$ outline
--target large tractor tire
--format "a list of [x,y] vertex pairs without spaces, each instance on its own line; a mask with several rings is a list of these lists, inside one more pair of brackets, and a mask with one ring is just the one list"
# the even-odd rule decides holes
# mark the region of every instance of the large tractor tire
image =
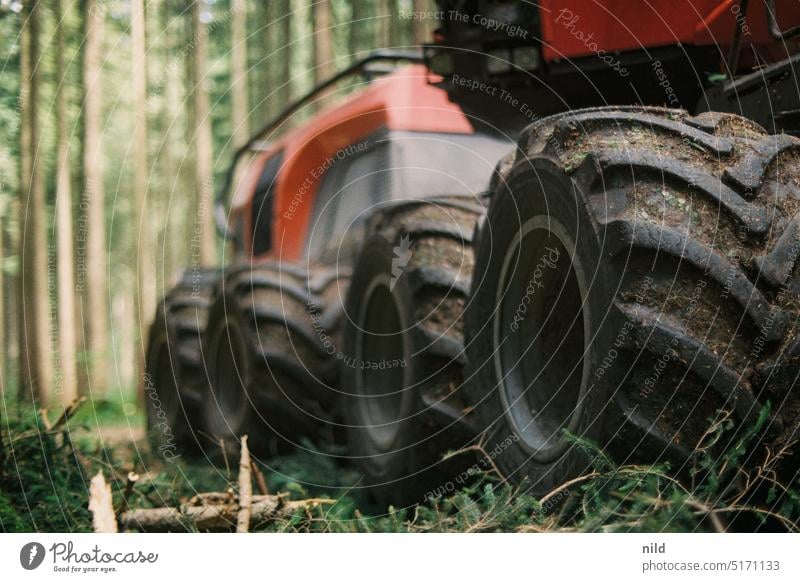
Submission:
[[369,235],[356,264],[347,300],[342,367],[342,403],[351,458],[365,477],[364,486],[373,498],[400,504],[416,502],[454,484],[448,481],[448,467],[455,463],[443,463],[444,452],[463,447],[469,438],[463,383],[464,350],[462,313],[468,298],[470,277],[473,266],[472,238],[477,220],[485,213],[482,201],[461,196],[401,202],[377,213],[368,228]]
[[768,136],[760,126],[734,115],[707,113],[692,118],[686,112],[656,108],[602,108],[564,113],[535,123],[522,134],[515,162],[496,186],[477,249],[467,327],[472,399],[485,432],[488,448],[499,452],[494,461],[508,478],[540,494],[589,469],[590,456],[576,438],[604,445],[620,462],[667,461],[679,472],[700,448],[722,447],[745,434],[762,412],[772,411],[760,437],[778,448],[796,439],[800,408],[799,367],[800,225],[800,141],[784,135]]
[[209,368],[209,383],[203,406],[206,427],[213,439],[233,448],[241,436],[247,433],[253,452],[267,454],[288,449],[302,438],[332,437],[338,393],[335,386],[337,378],[336,349],[342,311],[342,300],[347,290],[348,274],[335,269],[319,269],[308,271],[296,265],[269,263],[261,265],[249,265],[228,274],[219,289],[209,320],[205,353]]
[[166,457],[175,456],[178,450],[195,452],[202,443],[202,425],[200,419],[201,404],[206,376],[202,358],[202,339],[205,332],[212,293],[219,279],[219,272],[214,270],[202,270],[185,273],[181,280],[166,296],[158,307],[155,319],[150,329],[145,362],[146,373],[144,383],[148,433],[151,448]]

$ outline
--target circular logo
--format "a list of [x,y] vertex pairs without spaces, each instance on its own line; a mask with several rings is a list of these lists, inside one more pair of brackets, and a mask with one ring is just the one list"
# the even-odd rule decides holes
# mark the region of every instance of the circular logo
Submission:
[[37,542],[30,542],[23,546],[20,552],[20,562],[23,568],[27,570],[33,570],[40,566],[45,557],[45,549],[43,545]]

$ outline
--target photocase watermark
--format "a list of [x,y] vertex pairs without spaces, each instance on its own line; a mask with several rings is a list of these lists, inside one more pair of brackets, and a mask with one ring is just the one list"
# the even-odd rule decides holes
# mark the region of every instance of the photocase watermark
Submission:
[[628,77],[630,73],[617,57],[600,48],[598,44],[594,39],[594,33],[586,33],[577,26],[581,16],[574,14],[569,8],[564,8],[559,11],[554,23],[560,24],[576,39],[584,45],[589,51],[593,52],[596,56],[613,70],[623,77]]
[[510,325],[511,331],[516,332],[519,330],[519,325],[524,319],[527,313],[528,307],[538,290],[544,287],[542,280],[547,270],[555,269],[560,258],[560,252],[558,248],[545,247],[546,254],[542,254],[527,285],[525,293],[516,309],[513,319]]
[[667,99],[667,103],[672,106],[678,107],[681,104],[666,73],[660,60],[654,60],[651,66],[659,82],[659,86],[663,88]]
[[322,315],[317,305],[309,302],[308,307],[313,329],[320,341],[326,354],[330,356],[335,356],[338,361],[343,365],[351,369],[370,370],[383,370],[395,368],[405,368],[407,363],[405,358],[389,359],[374,361],[357,359],[345,353],[337,348],[334,338],[329,334],[322,321]]
[[751,36],[751,30],[746,20],[746,15],[742,12],[740,3],[733,3],[730,8],[731,12],[734,16],[738,26],[741,28],[743,36]]
[[[611,367],[619,356],[619,349],[623,348],[628,343],[628,339],[635,326],[634,322],[627,319],[618,332],[611,347],[601,361],[594,374],[595,381],[600,380]],[[654,283],[653,278],[649,275],[644,277],[633,299],[637,305],[643,305],[645,297],[652,287]]]
[[[451,84],[474,92],[479,92],[498,99],[499,102],[516,110],[531,123],[535,123],[541,120],[542,118],[529,103],[521,99],[508,89],[483,81],[454,74],[451,78]],[[564,149],[557,137],[554,131],[546,142],[557,159],[563,162],[566,158]]]
[[52,560],[52,568],[54,572],[63,573],[107,573],[118,572],[117,565],[152,564],[157,562],[160,554],[141,550],[120,552],[106,551],[97,544],[87,550],[77,549],[72,541],[67,542],[56,542],[47,549],[39,542],[28,542],[20,549],[20,565],[26,570],[34,570],[41,566],[49,553]]
[[87,197],[87,192],[93,191],[89,182],[94,181],[87,178],[87,186],[83,194],[80,198],[78,215],[76,221],[77,228],[75,233],[76,275],[76,292],[82,293],[86,290],[87,274],[87,244],[89,239],[88,234],[88,218],[90,203]]
[[367,361],[354,358],[341,352],[337,352],[337,358],[343,365],[352,369],[369,370],[384,370],[396,368],[403,368],[407,367],[407,363],[404,357],[390,360],[387,359],[378,361]]
[[398,13],[401,19],[410,20],[421,22],[428,20],[458,22],[476,25],[490,32],[501,32],[510,38],[521,39],[528,39],[531,31],[519,25],[513,24],[479,13],[470,14],[455,10],[436,10],[424,11],[402,10]]
[[39,567],[42,563],[46,555],[45,549],[43,545],[37,542],[29,542],[22,547],[20,551],[20,565],[26,570],[33,570]]
[[199,204],[195,218],[192,235],[190,241],[191,263],[191,274],[192,290],[191,294],[193,298],[199,297],[203,290],[201,283],[202,279],[203,247],[203,237],[205,229],[209,226],[203,223],[207,222],[208,210],[208,202],[213,195],[213,177],[209,177],[203,183],[200,188]]
[[467,483],[469,479],[489,469],[494,467],[494,461],[505,451],[515,443],[519,441],[519,436],[516,434],[512,434],[496,444],[493,448],[485,451],[481,459],[463,471],[453,479],[446,482],[436,488],[425,493],[424,498],[426,502],[435,502],[446,494],[452,493]]
[[486,82],[464,77],[454,73],[451,79],[451,83],[456,86],[464,88],[471,91],[483,93],[489,96],[496,97],[500,102],[509,106],[517,110],[531,122],[538,120],[539,116],[530,105],[517,97],[510,90]]
[[[678,356],[675,349],[681,341],[679,337],[675,336],[670,342],[668,347],[655,363],[650,374],[643,380],[639,396],[643,399],[647,398],[654,390],[657,385],[659,380],[670,362]],[[701,294],[709,283],[701,278],[695,285],[692,295],[687,304],[685,319],[690,321],[697,310]]]
[[[52,322],[58,321],[58,313],[57,306],[58,302],[57,283],[57,251],[54,243],[48,244],[47,261],[47,285],[49,317]],[[59,338],[59,330],[57,325],[49,325],[49,345],[52,352],[52,356],[54,375],[53,379],[54,383],[54,394],[61,396],[64,392],[64,363],[62,360]]]
[[173,432],[168,420],[154,383],[151,376],[146,372],[143,377],[145,394],[150,400],[155,416],[153,430],[157,430],[161,431],[162,441],[158,448],[159,452],[166,461],[172,463],[180,457]]
[[390,291],[393,291],[398,281],[404,272],[412,257],[411,242],[409,235],[402,235],[399,244],[393,248],[393,256],[391,266]]
[[[753,342],[753,347],[749,356],[753,360],[759,359],[768,343],[770,334],[775,324],[780,311],[776,309],[772,309],[761,327],[760,333]],[[791,265],[795,265],[800,255],[800,228],[787,254],[787,264]],[[792,280],[790,276],[780,287],[775,299],[775,303],[779,305],[784,303],[787,294],[792,294],[790,286]]]
[[283,218],[287,220],[292,220],[295,216],[300,206],[309,194],[313,194],[319,181],[326,172],[337,162],[345,159],[352,155],[361,153],[367,150],[367,145],[364,141],[358,143],[349,145],[336,151],[332,156],[328,156],[312,170],[295,192],[290,201],[288,207],[283,213]]

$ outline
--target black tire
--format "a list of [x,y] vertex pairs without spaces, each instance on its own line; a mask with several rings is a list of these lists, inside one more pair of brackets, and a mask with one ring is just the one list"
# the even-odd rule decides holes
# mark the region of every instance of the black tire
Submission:
[[800,170],[800,141],[786,136],[767,136],[759,126],[731,114],[703,114],[693,118],[681,111],[652,108],[602,108],[563,113],[533,124],[522,134],[515,163],[496,187],[478,246],[467,324],[472,381],[470,391],[491,449],[502,451],[495,460],[508,477],[539,495],[587,469],[591,461],[562,429],[606,446],[620,462],[670,460],[677,470],[689,461],[723,410],[734,423],[726,438],[740,437],[769,400],[774,411],[764,432],[774,443],[785,444],[797,436],[800,273],[796,258],[800,235],[800,192],[794,182]]
[[202,340],[207,324],[211,295],[219,279],[219,272],[214,270],[201,270],[185,273],[181,280],[166,296],[157,308],[155,319],[150,329],[145,364],[144,384],[148,435],[152,450],[160,452],[164,457],[174,456],[177,449],[189,452],[197,451],[201,438],[200,405],[206,376],[202,361]]
[[483,202],[463,197],[444,197],[403,202],[379,212],[371,221],[369,237],[357,261],[347,301],[342,366],[342,403],[351,458],[365,477],[364,485],[374,498],[399,504],[411,503],[436,494],[440,487],[446,487],[455,462],[442,462],[445,452],[463,447],[471,436],[462,386],[464,359],[462,312],[468,298],[470,277],[473,264],[472,239],[477,220],[484,214]]
[[315,269],[311,273],[294,265],[269,263],[239,269],[227,275],[212,309],[207,337],[207,357],[210,381],[203,405],[205,423],[212,439],[232,444],[244,434],[248,434],[251,447],[256,453],[269,454],[296,444],[299,437],[331,437],[337,401],[335,347],[342,312],[341,301],[347,288],[348,274],[332,269]]

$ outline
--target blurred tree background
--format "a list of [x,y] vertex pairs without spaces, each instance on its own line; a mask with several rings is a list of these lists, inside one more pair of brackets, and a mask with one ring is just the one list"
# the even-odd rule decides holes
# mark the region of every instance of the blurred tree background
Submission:
[[[248,136],[317,83],[376,47],[411,48],[428,38],[434,23],[431,18],[412,18],[410,14],[433,10],[433,0],[0,0],[0,390],[4,404],[9,397],[56,409],[82,394],[94,399],[121,398],[135,401],[135,389],[140,383],[145,336],[158,299],[184,268],[219,263],[225,243],[212,230],[212,197],[234,151]],[[304,121],[317,110],[313,104],[292,120]]]

